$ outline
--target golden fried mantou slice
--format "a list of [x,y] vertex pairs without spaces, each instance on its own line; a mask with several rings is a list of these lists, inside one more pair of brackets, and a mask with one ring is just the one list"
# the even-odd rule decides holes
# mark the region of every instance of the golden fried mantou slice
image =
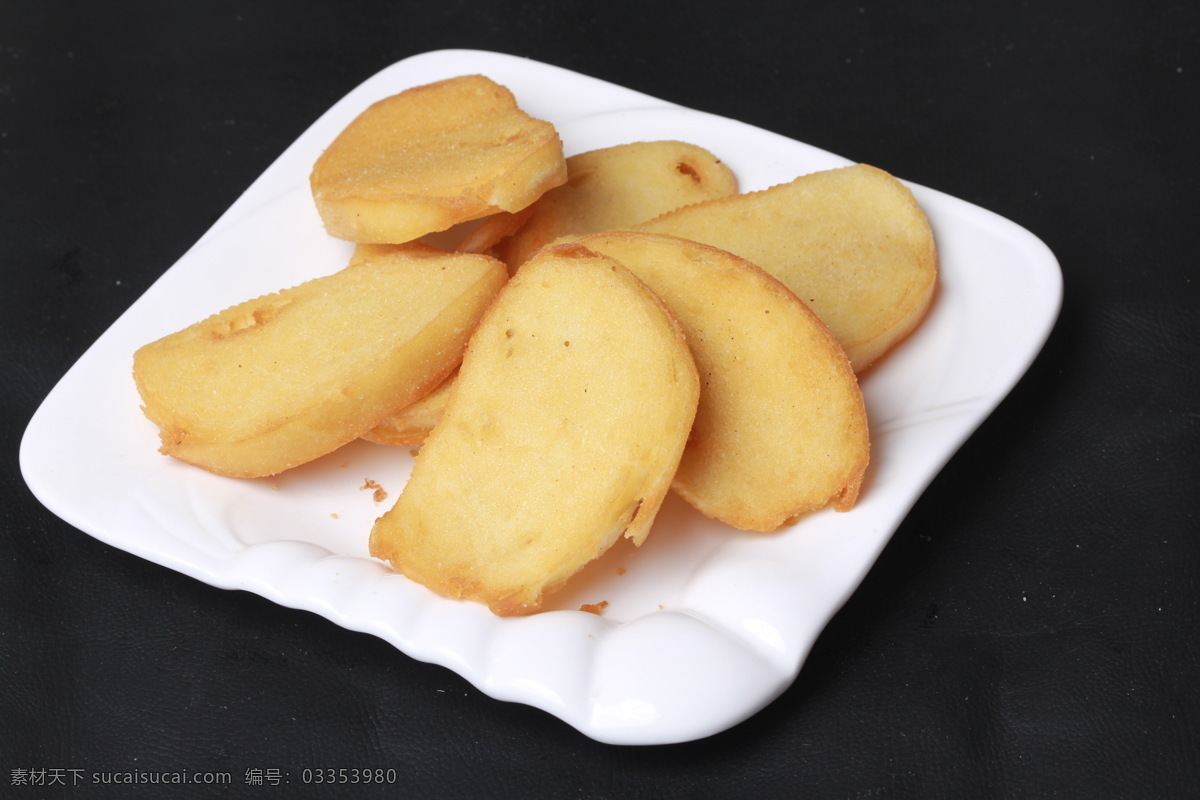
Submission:
[[566,181],[561,141],[553,125],[522,112],[510,90],[480,75],[468,75],[417,87],[376,102],[351,122],[317,160],[309,180],[317,208],[329,235],[356,242],[401,243],[500,211],[515,211],[527,206],[547,190]]
[[469,335],[508,276],[503,263],[486,256],[441,253],[421,244],[233,307],[139,349],[134,357],[134,375],[146,416],[160,428],[161,452],[225,476],[255,477],[275,474],[320,456],[361,435],[397,409],[427,393],[457,366]]
[[459,245],[459,250],[494,254],[515,269],[538,250],[564,235],[579,235],[626,227],[688,204],[736,193],[738,183],[732,171],[708,150],[693,144],[671,140],[630,143],[586,152],[567,158],[567,183],[548,192],[526,210],[515,214],[498,214],[488,218]]
[[428,434],[442,417],[457,376],[457,369],[451,375],[425,396],[388,416],[368,432],[364,433],[361,438],[377,444],[406,447],[420,447]]
[[663,299],[684,330],[702,380],[700,402],[692,432],[674,481],[675,490],[702,513],[744,530],[771,531],[800,515],[832,504],[837,510],[848,510],[856,501],[869,457],[868,421],[856,377],[841,347],[819,318],[778,281],[745,260],[717,248],[669,236],[630,232],[616,232],[583,237],[578,244],[610,257],[627,267]]
[[865,164],[804,175],[792,182],[761,191],[732,196],[673,211],[635,227],[642,231],[669,234],[708,243],[742,256],[780,280],[817,313],[841,343],[856,371],[862,371],[918,325],[932,302],[937,282],[937,252],[929,223],[909,189],[886,172]]
[[699,395],[698,374],[682,333],[660,300],[622,266],[575,245],[548,249],[524,265],[502,291],[471,338],[445,415],[428,437],[399,500],[373,527],[369,551],[412,579],[445,596],[485,602],[499,616],[537,611],[544,595],[609,548],[622,534],[641,544],[671,483],[695,414]]

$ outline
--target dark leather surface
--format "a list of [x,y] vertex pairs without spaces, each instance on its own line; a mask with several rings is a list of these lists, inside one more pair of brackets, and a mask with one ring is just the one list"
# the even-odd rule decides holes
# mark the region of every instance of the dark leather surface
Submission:
[[[1014,3],[775,3],[657,8],[652,4],[462,3],[0,3],[0,346],[4,372],[0,513],[0,796],[276,796],[331,794],[296,785],[303,768],[396,769],[390,797],[970,797],[1143,798],[1200,796],[1200,469],[1200,430],[1197,105],[1200,100],[1200,12],[1184,2]],[[645,748],[599,745],[538,710],[492,700],[446,669],[413,661],[380,641],[244,592],[218,590],[100,543],[44,510],[25,489],[15,454],[34,408],[73,362],[322,111],[375,71],[417,52],[449,47],[491,49],[532,57],[799,139],[976,203],[1024,225],[1048,244],[1062,263],[1066,295],[1058,326],[1025,379],[954,457],[907,517],[865,581],[823,634],[792,688],[749,722],[700,742]],[[107,772],[228,771],[235,785],[217,792],[91,785]],[[37,788],[13,784],[34,770],[79,786]],[[247,785],[271,769],[293,778],[287,787]]]

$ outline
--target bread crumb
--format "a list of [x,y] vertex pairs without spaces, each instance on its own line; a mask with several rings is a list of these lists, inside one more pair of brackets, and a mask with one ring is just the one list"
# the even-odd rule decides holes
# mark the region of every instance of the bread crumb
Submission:
[[360,490],[373,490],[373,498],[374,502],[379,503],[383,502],[387,497],[387,493],[378,483],[373,480],[368,478],[360,488]]
[[580,610],[586,612],[598,615],[600,615],[604,609],[608,606],[608,601],[602,601],[596,604],[585,604],[581,605]]
[[329,514],[332,519],[339,519],[339,514],[335,512]]
[[624,575],[626,572],[626,568],[622,567],[618,567],[615,572],[619,575]]

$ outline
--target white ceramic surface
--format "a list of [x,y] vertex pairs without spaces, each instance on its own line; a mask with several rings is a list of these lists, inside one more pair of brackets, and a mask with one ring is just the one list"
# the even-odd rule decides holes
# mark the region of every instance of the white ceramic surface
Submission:
[[[764,188],[811,171],[849,163],[838,156],[741,123],[691,110],[591,78],[521,58],[457,49],[418,55],[386,68],[347,95],[289,147],[186,254],[96,342],[51,392],[28,426],[21,450],[21,468],[32,491],[53,513],[98,539],[216,586],[249,590],[284,605],[318,613],[345,627],[380,636],[413,658],[448,666],[493,697],[541,707],[598,741],[626,744],[668,743],[704,737],[732,726],[765,706],[792,682],[820,631],[857,585],[928,482],[1022,375],[1048,335],[1061,305],[1061,276],[1053,254],[1029,232],[991,213],[927,188],[911,186],[935,227],[942,263],[940,295],[924,325],[862,381],[873,434],[873,461],[859,505],[849,513],[819,512],[774,535],[745,534],[705,519],[673,497],[667,501],[647,543],[639,550],[623,542],[574,579],[546,612],[524,618],[497,619],[482,606],[439,598],[367,556],[370,523],[399,495],[411,466],[409,451],[358,443],[271,480],[224,479],[158,455],[156,430],[141,414],[129,367],[136,347],[229,305],[340,269],[351,246],[325,236],[309,195],[308,172],[321,150],[370,102],[412,86],[467,73],[483,73],[512,89],[525,110],[558,125],[568,155],[602,146],[656,138],[683,139],[707,147],[732,166],[745,190]],[[369,477],[391,495],[382,505],[360,488]],[[610,604],[600,616],[576,609],[601,600]]]

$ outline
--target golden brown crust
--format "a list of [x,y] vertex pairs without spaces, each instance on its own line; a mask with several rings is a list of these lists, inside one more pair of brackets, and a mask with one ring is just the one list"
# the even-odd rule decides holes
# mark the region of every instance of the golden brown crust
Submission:
[[660,300],[622,266],[581,247],[547,250],[521,268],[497,298],[472,337],[444,416],[428,437],[396,506],[374,525],[370,551],[412,579],[447,597],[479,600],[501,615],[529,613],[538,609],[544,596],[623,536],[642,542],[670,485],[695,414],[699,391],[696,369],[680,329]]
[[471,75],[420,86],[376,102],[351,122],[317,160],[310,179],[314,199],[328,233],[339,238],[365,243],[403,243],[495,212],[520,210],[567,178],[561,143],[553,125],[523,113],[509,90],[482,76]]
[[711,244],[745,258],[779,279],[818,314],[842,344],[857,372],[865,369],[917,326],[932,303],[937,282],[937,251],[930,225],[911,192],[890,174],[865,164],[809,174],[769,189],[709,201],[667,213],[651,221],[634,226],[637,230],[674,235]]

